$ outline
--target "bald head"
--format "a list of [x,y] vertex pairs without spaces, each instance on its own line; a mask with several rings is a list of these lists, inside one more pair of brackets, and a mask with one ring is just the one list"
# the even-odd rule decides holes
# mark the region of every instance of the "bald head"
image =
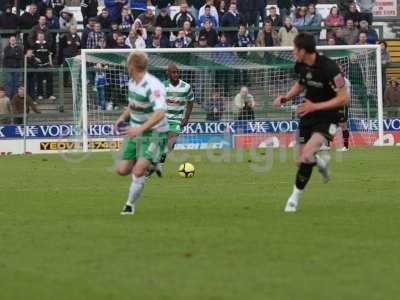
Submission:
[[167,74],[169,79],[173,85],[177,85],[179,82],[180,76],[180,72],[178,66],[175,64],[173,63],[169,65],[168,68]]

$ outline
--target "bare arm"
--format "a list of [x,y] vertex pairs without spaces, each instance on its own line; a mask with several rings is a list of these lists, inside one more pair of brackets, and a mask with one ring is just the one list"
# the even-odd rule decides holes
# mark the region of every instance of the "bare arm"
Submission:
[[181,123],[182,128],[183,127],[186,126],[190,118],[193,108],[193,101],[189,101],[191,102],[187,102],[185,113],[185,115]]
[[279,106],[289,101],[291,101],[292,98],[298,95],[304,91],[304,86],[297,82],[292,86],[292,87],[287,93],[285,96],[278,96],[273,102],[273,106]]

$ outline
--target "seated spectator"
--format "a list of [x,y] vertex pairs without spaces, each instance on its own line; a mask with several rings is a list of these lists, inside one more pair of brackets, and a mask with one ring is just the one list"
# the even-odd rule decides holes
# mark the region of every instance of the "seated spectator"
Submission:
[[[157,15],[155,26],[158,26],[162,28],[173,28],[176,26],[173,22],[166,8],[162,8],[160,11],[158,17]],[[162,33],[166,36],[169,38],[170,34],[167,31]]]
[[6,33],[2,33],[1,35],[0,48],[0,56],[1,58],[2,53],[4,49],[7,45],[9,41],[9,37],[15,35],[18,27],[19,23],[18,17],[14,14],[12,12],[12,6],[6,4],[4,13],[0,15],[0,28],[3,30],[9,30],[12,32]]
[[129,48],[133,48],[142,49],[146,48],[146,44],[145,40],[143,36],[143,29],[139,28],[136,29],[133,25],[127,39],[126,38],[125,43]]
[[210,47],[207,43],[207,37],[202,35],[200,35],[198,41],[197,48],[205,48]]
[[359,31],[365,33],[367,37],[367,43],[370,44],[376,44],[376,43],[378,40],[378,36],[375,30],[376,29],[371,28],[366,20],[361,20],[359,24]]
[[102,33],[102,28],[100,23],[96,22],[94,26],[94,28],[92,32],[91,30],[88,34],[86,45],[86,49],[95,49],[99,48],[100,45],[99,44],[101,38],[105,39],[106,37],[104,33],[103,31]]
[[192,30],[191,23],[189,21],[185,21],[183,25],[182,30],[184,32],[186,37],[187,37],[191,40],[191,44],[190,42],[189,47],[193,47],[196,39],[196,35],[195,34]]
[[154,33],[151,36],[147,41],[147,48],[169,48],[170,46],[169,39],[162,33],[162,29],[160,26],[156,26],[155,29]]
[[298,30],[292,24],[291,19],[290,17],[286,17],[284,21],[284,26],[279,29],[278,34],[278,35],[280,46],[294,46],[294,39],[297,34],[298,34]]
[[368,43],[367,38],[367,34],[364,32],[359,32],[358,41],[356,44],[359,45],[367,45]]
[[110,29],[111,27],[111,19],[108,12],[107,8],[103,8],[100,15],[98,15],[96,19],[98,23],[100,23],[102,29]]
[[106,87],[108,84],[106,74],[104,70],[104,68],[99,62],[95,67],[95,85],[94,83],[96,90],[96,104],[101,110],[105,110],[106,108]]
[[292,15],[291,17],[292,19],[292,23],[297,29],[301,29],[307,26],[306,22],[306,18],[307,8],[303,6],[301,7],[297,7],[295,11]]
[[182,3],[180,6],[180,11],[176,14],[175,15],[173,19],[174,27],[178,27],[181,28],[186,21],[190,22],[191,26],[194,27],[195,27],[196,23],[196,19],[195,18],[188,10],[188,6],[186,3]]
[[347,44],[343,37],[343,29],[339,28],[338,28],[335,33],[334,33],[332,37],[335,41],[335,45],[347,45]]
[[[11,102],[11,106],[12,114],[20,114],[22,115],[24,113],[25,91],[24,87],[20,86],[18,89],[16,94],[12,97]],[[26,113],[30,113],[29,112],[31,108],[35,113],[41,113],[36,104],[31,97],[27,95],[26,100]],[[23,124],[23,117],[19,116],[14,118],[14,124]]]
[[355,3],[353,1],[351,4],[350,2],[348,9],[344,15],[345,22],[350,19],[352,20],[355,26],[358,26],[360,19],[361,21],[360,17],[361,17],[359,12],[358,11]]
[[[68,28],[68,32],[63,34],[60,38],[59,46],[60,48],[60,53],[59,57],[65,68],[67,68],[67,66],[66,59],[74,57],[80,54],[81,44],[81,40],[77,32],[77,27],[76,25],[72,25]],[[70,80],[70,74],[67,70],[67,72],[65,72],[64,85],[68,85],[67,84]]]
[[372,10],[375,5],[376,1],[377,0],[356,0],[356,2],[360,9],[360,21],[364,20],[368,22],[369,25],[372,25],[373,21],[373,17]]
[[104,37],[100,37],[98,40],[98,42],[95,48],[93,49],[103,49],[112,48],[107,44],[107,40],[105,36]]
[[[245,26],[246,25],[241,25],[240,24],[238,33],[236,37],[234,46],[237,47],[249,47],[254,44],[253,43],[253,42],[249,35]],[[243,53],[245,53],[244,51]]]
[[345,26],[343,30],[342,28],[342,36],[345,43],[349,45],[355,45],[358,39],[359,31],[354,25],[354,21],[352,19],[348,19],[346,22],[346,28]]
[[185,33],[182,29],[181,32],[180,30],[176,39],[175,38],[174,47],[177,48],[189,48],[191,44],[192,46],[193,44],[193,40],[185,35]]
[[4,48],[3,59],[3,67],[11,69],[10,71],[4,72],[6,87],[6,94],[10,99],[16,92],[21,80],[21,68],[23,67],[24,59],[23,49],[19,46],[17,44],[16,36],[9,36],[9,44]]
[[[20,29],[27,30],[32,30],[34,26],[38,23],[39,17],[40,16],[37,11],[37,5],[33,3],[29,6],[29,10],[25,12],[20,16],[19,21],[19,25]],[[29,48],[30,44],[28,40],[29,33],[24,33],[23,36],[23,40],[24,48]]]
[[81,12],[83,19],[83,24],[85,28],[88,23],[90,18],[95,18],[97,17],[98,9],[98,0],[81,0]]
[[147,32],[152,31],[154,27],[156,22],[156,18],[151,8],[147,8],[146,11],[139,15],[138,18],[141,22],[143,26],[147,31]]
[[279,40],[277,31],[274,30],[270,19],[269,21],[267,16],[267,20],[264,24],[263,28],[259,31],[256,42],[256,45],[260,47],[267,47],[278,46],[279,44]]
[[89,34],[89,33],[94,31],[94,29],[96,22],[96,18],[93,18],[93,17],[88,20],[88,24],[85,27],[82,33],[81,40],[82,49],[85,49],[87,46],[87,41]]
[[46,14],[46,10],[49,8],[52,8],[53,5],[52,0],[42,0],[40,1],[31,1],[36,3],[38,7],[38,12],[40,16],[44,16]]
[[32,28],[28,38],[29,46],[32,48],[37,40],[37,36],[39,32],[43,33],[45,38],[44,38],[48,46],[52,49],[53,43],[52,35],[49,30],[47,26],[47,21],[45,16],[40,16],[39,18],[38,25],[36,25]]
[[237,119],[240,120],[254,120],[254,111],[255,103],[254,98],[249,92],[247,86],[242,86],[244,87],[241,87],[240,91],[234,98],[234,109],[237,113]]
[[[242,17],[237,10],[236,3],[232,2],[229,6],[229,9],[224,15],[221,23],[223,27],[233,27],[238,28],[239,24],[243,24],[244,22],[243,18]],[[227,40],[229,44],[233,44],[238,31],[236,30],[232,30],[234,31],[225,31],[225,35]]]
[[122,32],[129,32],[130,29],[134,21],[133,17],[130,13],[130,11],[128,8],[124,7],[121,12],[121,23],[120,28]]
[[270,21],[272,25],[272,27],[277,28],[281,27],[283,24],[281,16],[278,14],[275,6],[271,6],[269,9],[269,14],[266,18],[266,21]]
[[[203,27],[200,31],[199,36],[202,37],[204,37],[206,39],[207,43],[206,43],[208,47],[213,47],[217,44],[218,40],[218,35],[215,29],[213,28],[212,27],[211,22],[208,20],[206,20],[203,25]],[[200,42],[200,37],[199,39]]]
[[400,111],[398,110],[400,106],[400,81],[395,79],[389,80],[389,84],[386,88],[384,92],[384,99],[383,97],[384,106],[387,107],[391,108],[386,116],[391,117],[399,117],[400,115]]
[[125,39],[126,39],[124,35],[120,33],[116,33],[116,35],[117,35],[115,40],[116,40],[115,44],[113,48],[118,49],[128,49],[130,48],[127,44],[126,46]]
[[118,37],[121,33],[118,31],[112,31],[105,35],[105,36],[107,43],[107,48],[117,48],[117,39]]
[[340,15],[337,7],[335,6],[333,6],[330,10],[330,12],[326,19],[325,20],[325,25],[327,28],[327,40],[334,34],[336,29],[340,27],[344,26],[344,20],[343,16]]
[[[36,41],[34,44],[33,49],[34,55],[37,59],[38,63],[38,68],[45,70],[53,66],[51,48],[48,44],[45,39],[45,34],[42,32],[38,32]],[[50,101],[55,101],[56,97],[53,94],[53,74],[49,72],[38,72],[36,75],[36,84],[38,97],[37,98],[38,100],[42,100],[44,95],[43,90],[43,84],[46,80],[46,95]]]
[[130,0],[130,5],[131,13],[135,20],[141,14],[147,10],[147,0]]
[[213,47],[218,48],[222,48],[231,47],[233,46],[229,43],[228,39],[227,39],[225,34],[221,34],[219,38],[219,42]]
[[9,97],[6,96],[5,89],[2,87],[0,87],[0,125],[4,125],[9,124],[11,123],[9,118],[5,118],[1,115],[7,115],[11,114],[11,105]]
[[218,26],[218,22],[216,18],[212,15],[211,14],[211,10],[209,5],[206,5],[204,10],[204,14],[200,15],[198,21],[198,25],[199,27],[203,27],[203,25],[206,20],[211,22],[212,26],[215,28],[219,27]]
[[[198,24],[200,28],[205,19],[208,19],[212,21],[212,24],[216,29],[219,25],[219,17],[218,12],[215,6],[214,5],[214,1],[212,0],[207,0],[205,5],[202,6],[199,11]],[[200,19],[204,19],[201,22]]]
[[121,22],[121,13],[124,6],[128,4],[128,0],[104,0],[104,4],[106,9],[107,9],[109,14],[110,22],[117,22],[119,25]]
[[60,29],[62,29],[66,30],[72,25],[77,25],[77,22],[73,14],[66,8],[65,8],[60,12],[59,23]]
[[213,91],[211,98],[206,101],[206,113],[207,111],[206,119],[209,121],[221,121],[224,110],[224,99],[220,94],[217,88]]

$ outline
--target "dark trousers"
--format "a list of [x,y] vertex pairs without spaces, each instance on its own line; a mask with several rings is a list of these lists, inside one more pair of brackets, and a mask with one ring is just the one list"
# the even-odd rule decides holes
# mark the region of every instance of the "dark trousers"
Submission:
[[36,77],[36,73],[30,72],[27,75],[27,88],[26,86],[27,91],[27,95],[29,95],[32,99],[36,99],[35,89]]
[[10,99],[16,94],[18,86],[19,86],[21,78],[21,76],[20,72],[16,70],[17,72],[11,71],[13,72],[5,72],[6,92],[6,94]]
[[48,72],[38,72],[36,75],[37,92],[38,96],[44,96],[43,83],[45,79],[46,81],[46,92],[47,92],[46,96],[48,97],[53,95],[53,82],[52,73]]

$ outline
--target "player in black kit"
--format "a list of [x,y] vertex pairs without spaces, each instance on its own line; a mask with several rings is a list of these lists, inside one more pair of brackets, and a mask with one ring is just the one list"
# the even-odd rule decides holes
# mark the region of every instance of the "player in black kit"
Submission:
[[285,96],[279,96],[274,100],[273,105],[277,107],[290,100],[295,96],[305,92],[305,101],[296,108],[300,118],[298,133],[298,168],[295,185],[292,194],[289,198],[285,208],[285,212],[295,212],[297,207],[300,196],[311,176],[313,167],[317,165],[318,169],[325,183],[329,180],[328,168],[330,157],[317,154],[322,144],[327,140],[331,140],[337,131],[337,126],[339,119],[339,109],[347,104],[348,98],[347,91],[345,87],[345,80],[337,64],[326,56],[318,54],[313,36],[305,33],[300,33],[295,37],[293,54],[296,60],[295,71],[299,79],[293,86]]

